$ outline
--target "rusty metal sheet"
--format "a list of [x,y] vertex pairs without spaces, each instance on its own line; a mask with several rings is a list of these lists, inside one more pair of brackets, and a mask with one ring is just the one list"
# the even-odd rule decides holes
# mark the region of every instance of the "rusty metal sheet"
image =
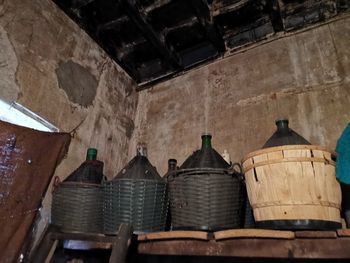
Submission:
[[21,247],[30,228],[37,212],[40,207],[42,199],[57,166],[67,152],[70,141],[70,135],[66,133],[52,133],[42,132],[26,128],[0,121],[0,223],[1,227],[0,244],[0,262],[4,263],[17,261]]

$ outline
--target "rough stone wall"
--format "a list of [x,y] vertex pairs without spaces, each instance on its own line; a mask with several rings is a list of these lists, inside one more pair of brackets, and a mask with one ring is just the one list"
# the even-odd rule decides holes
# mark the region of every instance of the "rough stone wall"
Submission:
[[249,152],[261,148],[265,141],[271,136],[275,129],[274,120],[281,117],[289,118],[291,127],[314,144],[319,144],[334,149],[338,137],[350,118],[350,20],[349,16],[328,24],[276,40],[228,57],[155,86],[148,90],[140,92],[135,134],[129,151],[130,157],[137,141],[147,142],[149,158],[162,174],[166,172],[168,158],[176,158],[180,164],[196,149],[200,147],[200,137],[203,132],[213,133],[213,146],[221,153],[227,148],[233,161],[239,161]]
[[[105,174],[111,178],[127,162],[129,142],[134,129],[134,119],[138,95],[135,91],[135,84],[95,43],[50,0],[0,0],[0,98],[8,101],[15,100],[46,119],[55,125],[62,131],[69,132],[75,129],[74,136],[67,157],[57,169],[56,174],[63,179],[85,159],[86,148],[90,146],[98,148],[98,155],[100,159],[105,161]],[[45,208],[42,215],[47,219],[49,212],[50,194],[45,200]]]

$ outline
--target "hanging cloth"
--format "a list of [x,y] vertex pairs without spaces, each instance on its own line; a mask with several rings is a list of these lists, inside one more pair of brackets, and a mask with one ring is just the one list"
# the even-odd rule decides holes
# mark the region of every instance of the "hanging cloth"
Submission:
[[349,122],[346,128],[345,128],[337,142],[336,150],[337,154],[336,169],[336,176],[339,181],[346,184],[350,184],[350,124]]

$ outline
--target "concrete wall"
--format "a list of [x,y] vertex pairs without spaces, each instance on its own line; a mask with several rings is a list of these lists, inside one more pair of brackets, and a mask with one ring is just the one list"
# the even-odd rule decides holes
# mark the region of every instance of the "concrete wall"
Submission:
[[[15,100],[46,119],[55,125],[62,131],[68,132],[75,129],[74,135],[67,158],[63,162],[57,169],[56,175],[64,178],[85,159],[86,148],[90,146],[97,147],[99,158],[106,161],[105,166],[105,174],[112,177],[127,161],[129,141],[134,129],[134,120],[138,96],[135,90],[134,83],[95,43],[50,0],[0,0],[0,98],[8,101]],[[45,201],[45,208],[42,215],[47,221],[49,213],[50,195],[51,190]]]
[[227,149],[233,161],[239,161],[249,152],[260,148],[275,130],[274,120],[281,117],[289,118],[291,127],[311,142],[333,148],[340,133],[350,119],[350,17],[345,17],[340,20],[270,42],[231,56],[183,75],[159,84],[148,90],[140,92],[135,134],[129,151],[130,157],[138,140],[148,143],[148,152],[150,159],[162,174],[166,172],[168,158],[176,158],[181,163],[196,149],[200,147],[200,134],[207,131],[213,134],[213,145],[220,153]]

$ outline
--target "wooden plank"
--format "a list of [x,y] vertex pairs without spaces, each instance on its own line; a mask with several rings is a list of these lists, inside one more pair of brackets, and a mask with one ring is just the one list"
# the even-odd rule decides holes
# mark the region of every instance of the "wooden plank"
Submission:
[[69,240],[64,240],[63,245],[63,247],[66,249],[77,250],[84,250],[103,249],[111,249],[112,245],[112,243],[110,242],[101,242],[93,241]]
[[220,53],[224,52],[226,50],[225,43],[221,35],[218,30],[215,26],[212,18],[210,15],[210,11],[206,1],[200,0],[188,0],[190,1],[185,1],[195,10],[196,16],[201,25],[205,31],[208,38],[213,44]]
[[211,9],[212,16],[216,16],[230,12],[232,12],[236,11],[244,6],[249,3],[249,0],[234,1],[230,1],[214,0],[212,4]]
[[337,231],[337,235],[340,237],[350,237],[350,229],[338,229]]
[[192,240],[172,240],[164,241],[142,242],[138,243],[138,253],[143,254],[162,255],[193,256],[213,256],[234,257],[257,258],[285,258],[308,259],[350,259],[350,238],[326,239],[276,239],[244,239],[239,239],[223,240],[219,242],[214,241]]
[[49,254],[51,249],[54,245],[55,241],[52,236],[52,232],[54,229],[50,224],[47,229],[44,232],[37,245],[33,250],[29,258],[28,262],[30,263],[45,262],[45,261]]
[[347,227],[346,222],[344,218],[341,218],[341,225],[342,225],[341,229],[347,229]]
[[296,231],[295,233],[295,237],[298,238],[316,238],[314,239],[323,238],[337,238],[337,234],[336,231]]
[[126,262],[126,258],[128,253],[128,249],[131,241],[133,230],[131,225],[127,224],[121,224],[119,228],[118,234],[115,238],[115,241],[113,242],[111,254],[110,258],[109,263],[121,263]]
[[294,232],[290,231],[269,230],[265,229],[231,229],[233,230],[229,230],[219,231],[215,232],[214,235],[215,240],[220,240],[234,238],[266,238],[287,239],[292,239],[295,237]]
[[160,33],[156,32],[148,21],[148,20],[145,14],[141,13],[137,6],[136,0],[120,0],[121,5],[124,9],[129,18],[130,18],[145,36],[159,52],[166,61],[170,64],[176,67],[181,66],[181,62],[179,58],[176,53],[169,49],[165,41],[164,37],[161,36]]
[[161,240],[170,239],[191,239],[208,240],[208,233],[203,231],[168,231],[166,232],[157,232],[138,235],[138,241]]
[[115,237],[116,236],[108,236],[101,234],[81,233],[67,233],[56,231],[54,232],[52,232],[52,237],[53,239],[62,240],[78,240],[85,241],[100,242],[111,243],[114,241]]

